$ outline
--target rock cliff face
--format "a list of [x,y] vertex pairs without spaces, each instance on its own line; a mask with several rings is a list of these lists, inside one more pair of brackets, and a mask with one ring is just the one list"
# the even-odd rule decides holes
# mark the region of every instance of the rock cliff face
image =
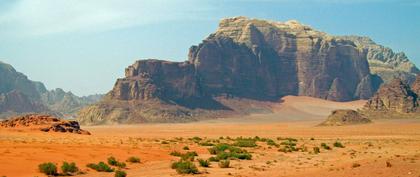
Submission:
[[111,93],[112,98],[125,100],[148,99],[155,98],[173,100],[183,100],[211,96],[226,95],[237,97],[266,100],[276,100],[283,95],[304,95],[338,101],[345,101],[357,99],[366,99],[373,95],[376,85],[372,81],[374,76],[370,75],[368,63],[365,56],[355,46],[353,42],[335,38],[294,21],[284,23],[250,19],[241,17],[222,20],[216,33],[212,34],[200,44],[190,48],[189,60],[185,62],[172,62],[156,60],[147,60],[139,61],[126,69],[126,78],[119,79],[114,89]]
[[190,48],[188,61],[182,62],[172,62],[153,59],[137,61],[126,69],[126,78],[118,79],[115,85],[102,102],[82,110],[79,116],[80,123],[90,124],[124,122],[176,122],[180,120],[193,120],[200,116],[209,114],[213,115],[217,112],[234,112],[239,108],[238,104],[230,104],[228,100],[242,99],[264,101],[276,101],[283,95],[303,95],[339,101],[368,98],[375,92],[377,85],[376,78],[370,74],[368,63],[365,56],[355,46],[353,42],[335,38],[294,21],[284,23],[250,19],[243,17],[222,20],[217,31],[198,45]]
[[340,38],[353,41],[355,45],[365,53],[367,57],[369,64],[371,73],[379,75],[385,83],[389,83],[391,81],[395,78],[400,78],[407,81],[410,83],[414,81],[416,75],[420,73],[419,69],[413,64],[403,52],[396,53],[391,49],[375,43],[374,41],[367,37],[353,36],[341,36]]
[[29,80],[26,75],[16,71],[11,65],[1,62],[0,63],[0,118],[27,113],[47,113],[55,115],[64,115],[67,117],[73,117],[76,112],[82,107],[97,102],[100,98],[100,96],[84,97],[78,97],[69,92],[65,92],[61,89],[59,89],[48,91],[42,83]]
[[420,118],[420,107],[419,103],[420,99],[419,97],[420,93],[419,85],[420,87],[420,76],[417,76],[415,80],[411,86],[405,81],[401,79],[397,78],[393,80],[387,84],[383,84],[375,95],[370,99],[368,101],[364,107],[360,112],[367,116],[371,118],[413,118],[415,117]]
[[114,87],[101,102],[82,110],[79,115],[79,122],[87,124],[146,122],[174,122],[188,120],[194,120],[198,117],[211,114],[214,118],[220,111],[238,113],[244,106],[238,106],[238,102],[231,100],[278,101],[280,97],[287,95],[298,95],[309,96],[337,101],[347,101],[357,99],[368,99],[375,93],[382,81],[380,77],[371,74],[368,61],[368,52],[362,47],[358,46],[355,40],[328,35],[296,21],[276,22],[238,17],[221,20],[217,31],[204,40],[199,45],[190,47],[187,61],[181,62],[173,62],[151,59],[137,61],[126,69],[125,78],[118,79]]

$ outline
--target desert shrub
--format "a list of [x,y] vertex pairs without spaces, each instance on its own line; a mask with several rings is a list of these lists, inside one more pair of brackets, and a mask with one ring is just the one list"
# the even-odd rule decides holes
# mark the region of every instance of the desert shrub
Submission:
[[312,137],[309,139],[312,140],[312,141],[316,139]]
[[115,166],[121,168],[125,168],[126,166],[127,165],[123,162],[120,162],[113,157],[112,156],[107,159],[109,165]]
[[233,144],[234,146],[243,147],[256,147],[257,145],[255,140],[250,138],[237,138],[235,143]]
[[181,157],[182,160],[185,160],[194,161],[194,157],[199,155],[194,151],[183,153],[181,153],[177,151],[173,151],[169,154],[173,156]]
[[209,167],[210,166],[210,162],[207,160],[202,159],[198,159],[198,161],[201,167]]
[[48,175],[57,175],[57,169],[56,165],[50,162],[46,163],[44,163],[39,165],[38,167],[40,172],[45,174]]
[[212,159],[214,161],[225,160],[231,158],[247,160],[251,160],[252,159],[252,155],[245,150],[225,144],[220,144],[208,149],[211,155],[212,154],[217,156],[215,158],[218,160]]
[[115,170],[115,174],[114,177],[126,177],[127,175],[128,174],[124,171],[117,170],[116,172]]
[[199,155],[194,151],[190,151],[192,152],[187,152],[183,154],[180,155],[182,156],[180,156],[182,160],[185,160],[194,161],[194,157]]
[[71,163],[65,162],[64,161],[61,167],[62,172],[65,174],[70,174],[78,172],[79,170],[75,163],[73,162]]
[[210,157],[208,160],[208,161],[213,162],[218,162],[220,160],[218,158],[214,157]]
[[336,147],[340,148],[344,148],[345,147],[341,142],[337,141],[335,142],[334,142],[333,146]]
[[229,168],[230,166],[230,161],[228,160],[220,160],[218,164],[220,168]]
[[95,164],[93,163],[87,164],[87,168],[88,167],[95,170],[99,172],[112,172],[115,170],[106,164],[107,163],[101,162],[97,163],[99,164]]
[[185,146],[184,145],[183,150],[189,150],[191,149],[187,146]]
[[325,143],[321,143],[321,147],[327,150],[331,150],[331,147],[329,146]]
[[176,170],[178,174],[198,174],[199,172],[197,168],[194,164],[194,163],[190,161],[186,161],[180,160],[180,161],[172,163],[172,164],[171,168]]
[[285,138],[280,144],[281,146],[279,150],[278,151],[286,153],[291,152],[297,151],[301,149],[296,147],[297,140],[292,138]]
[[133,157],[129,157],[126,161],[132,163],[140,163],[140,161],[141,161],[139,157],[131,156]]
[[316,154],[320,153],[320,148],[318,147],[313,147],[313,151],[315,155]]
[[200,142],[199,145],[202,146],[214,146],[214,144],[208,141],[204,141],[206,142]]
[[279,143],[278,145],[274,140],[270,139],[267,139],[266,143],[268,144],[266,145],[272,146],[279,147]]

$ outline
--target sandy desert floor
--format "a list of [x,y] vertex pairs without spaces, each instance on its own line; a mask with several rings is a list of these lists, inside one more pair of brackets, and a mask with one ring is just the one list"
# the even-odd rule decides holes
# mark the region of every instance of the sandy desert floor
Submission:
[[[236,137],[259,137],[272,139],[276,144],[280,144],[286,138],[296,138],[298,147],[306,147],[307,150],[286,153],[278,151],[281,147],[270,145],[265,142],[257,140],[257,147],[243,147],[252,154],[252,160],[231,160],[231,168],[220,168],[216,162],[212,162],[210,168],[197,167],[201,173],[193,176],[230,176],[243,177],[248,176],[311,177],[343,177],[350,176],[373,177],[420,177],[420,120],[406,119],[384,120],[375,120],[372,124],[335,127],[320,127],[315,125],[320,123],[332,109],[343,108],[358,108],[363,105],[363,101],[344,103],[338,103],[304,97],[286,97],[285,102],[278,106],[274,114],[254,115],[245,117],[178,124],[153,124],[81,127],[93,133],[90,135],[77,135],[69,134],[0,130],[0,176],[15,177],[22,176],[26,177],[45,176],[38,172],[38,164],[45,162],[53,162],[60,165],[63,161],[75,162],[85,174],[79,176],[90,177],[114,176],[113,173],[96,172],[87,168],[85,164],[105,161],[108,157],[113,156],[122,161],[131,156],[137,156],[141,158],[141,164],[128,164],[125,170],[129,176],[181,176],[171,167],[171,163],[180,159],[169,154],[173,151],[186,152],[183,147],[188,146],[190,150],[198,152],[198,158],[206,159],[212,156],[208,151],[209,146],[200,145],[200,142],[207,142],[234,143]],[[322,149],[320,143],[327,143],[333,150]],[[337,140],[346,147],[340,148],[332,146]],[[320,147],[322,151],[318,154],[313,153],[313,147]],[[203,139],[198,142],[191,137],[199,137]],[[199,166],[197,161],[193,162]]]

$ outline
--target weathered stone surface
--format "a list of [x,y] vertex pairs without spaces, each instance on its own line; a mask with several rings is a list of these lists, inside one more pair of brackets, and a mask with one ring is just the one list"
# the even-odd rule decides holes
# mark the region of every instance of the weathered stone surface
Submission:
[[413,64],[403,52],[396,53],[391,49],[375,43],[374,41],[367,37],[353,36],[340,36],[340,38],[353,41],[356,46],[363,51],[366,55],[368,60],[371,73],[379,75],[383,79],[385,83],[388,83],[397,77],[407,81],[410,83],[414,81],[416,75],[420,73],[419,69]]
[[12,118],[0,122],[0,127],[4,128],[15,129],[34,129],[46,132],[57,132],[70,133],[90,135],[91,134],[87,131],[80,129],[79,123],[77,121],[73,121],[63,120],[49,115],[30,114],[26,115]]
[[349,125],[362,124],[371,123],[371,120],[363,116],[358,112],[354,110],[349,110],[345,109],[343,110],[335,110],[328,116],[327,120],[320,124],[322,126],[338,126]]
[[[237,17],[222,20],[216,33],[211,35],[199,45],[190,48],[189,61],[194,64],[203,86],[215,94],[222,94],[228,91],[235,96],[248,96],[252,95],[258,98],[277,98],[286,95],[303,95],[338,101],[346,101],[362,98],[369,98],[374,92],[374,85],[366,79],[362,82],[363,78],[370,77],[369,67],[365,55],[357,49],[352,41],[336,38],[327,34],[313,29],[296,21],[290,21],[283,23]],[[364,88],[363,91],[368,90],[368,92],[356,92],[359,85]]]
[[369,100],[365,106],[365,108],[371,111],[390,111],[400,113],[407,113],[416,112],[418,106],[417,98],[418,98],[417,94],[413,92],[408,84],[400,79],[395,79],[388,84],[384,84],[373,97]]
[[[213,98],[238,99],[246,99],[262,101],[277,101],[284,95],[302,95],[337,101],[345,101],[370,98],[382,82],[381,78],[375,75],[371,75],[367,58],[367,52],[356,45],[353,40],[329,35],[295,21],[281,22],[276,22],[238,17],[221,20],[217,31],[209,36],[198,45],[190,48],[187,61],[181,62],[173,62],[151,59],[137,61],[126,69],[126,78],[118,79],[115,85],[102,102],[80,111],[79,118],[80,122],[86,122],[90,124],[101,123],[124,122],[123,120],[141,120],[141,122],[156,121],[176,121],[176,115],[180,115],[182,120],[193,120],[204,112],[235,110]],[[160,107],[147,106],[158,103]]]

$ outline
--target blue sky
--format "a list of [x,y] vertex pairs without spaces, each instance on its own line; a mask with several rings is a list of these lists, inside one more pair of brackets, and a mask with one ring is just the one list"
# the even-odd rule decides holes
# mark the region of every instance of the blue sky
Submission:
[[420,0],[276,0],[130,0],[0,0],[0,60],[10,64],[33,80],[41,81],[50,89],[59,87],[82,96],[95,93],[105,93],[112,88],[116,79],[123,77],[124,69],[138,59],[147,58],[156,58],[177,61],[185,61],[190,46],[195,45],[217,29],[218,21],[223,17],[244,16],[280,21],[294,19],[325,32],[337,35],[356,35],[369,36],[378,43],[390,47],[395,51],[404,51],[416,65],[420,65]]

